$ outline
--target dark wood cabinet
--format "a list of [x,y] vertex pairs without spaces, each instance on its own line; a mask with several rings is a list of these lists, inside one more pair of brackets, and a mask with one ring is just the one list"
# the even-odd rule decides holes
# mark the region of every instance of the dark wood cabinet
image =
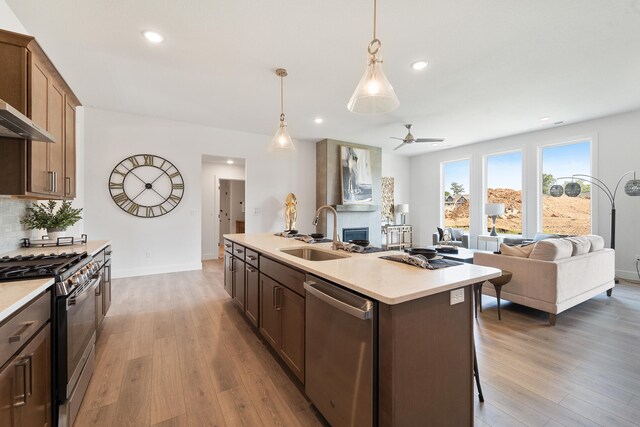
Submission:
[[245,304],[245,262],[238,258],[234,257],[232,262],[233,264],[233,280],[232,284],[233,288],[233,296],[234,300],[241,308],[244,312]]
[[259,323],[259,290],[260,286],[259,279],[259,270],[247,262],[245,268],[246,274],[245,278],[246,283],[245,288],[246,292],[245,297],[245,313],[247,317],[254,326],[258,327]]
[[103,288],[103,312],[105,317],[110,307],[112,298],[111,287],[111,266],[110,262],[104,266],[103,273],[102,281],[104,285]]
[[305,350],[304,348],[305,326],[305,299],[296,293],[282,286],[276,295],[279,299],[277,302],[280,308],[281,320],[281,338],[279,351],[285,362],[297,377],[304,383]]
[[277,350],[280,342],[281,322],[279,311],[276,304],[276,293],[278,288],[281,288],[278,283],[267,276],[260,274],[260,325],[259,329],[261,333],[270,344]]
[[231,297],[233,297],[233,257],[231,253],[225,251],[224,256],[224,288]]
[[49,132],[54,137],[55,142],[45,142],[33,140],[5,139],[0,146],[0,194],[58,199],[75,197],[76,156],[75,143],[75,108],[81,104],[33,37],[0,30],[0,69],[2,76],[0,80],[0,98],[31,119],[35,125]]
[[0,347],[0,378],[0,425],[10,427],[37,427],[52,426],[51,347],[51,331],[50,322],[51,292],[46,292],[8,319],[0,327],[0,336],[2,340]]

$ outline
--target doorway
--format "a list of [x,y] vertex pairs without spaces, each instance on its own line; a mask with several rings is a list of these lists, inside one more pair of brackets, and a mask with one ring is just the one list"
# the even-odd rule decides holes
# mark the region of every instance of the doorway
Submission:
[[220,233],[218,243],[221,247],[224,239],[223,234],[229,234],[244,233],[245,229],[245,181],[241,180],[219,179],[219,227]]

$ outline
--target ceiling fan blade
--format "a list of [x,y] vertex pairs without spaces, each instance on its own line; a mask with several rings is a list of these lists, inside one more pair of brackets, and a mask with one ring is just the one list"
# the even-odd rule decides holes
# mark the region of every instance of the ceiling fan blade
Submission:
[[407,143],[404,142],[398,146],[395,148],[394,147],[394,151],[399,149],[400,148]]
[[444,140],[445,139],[431,138],[420,138],[413,140],[416,142],[443,142]]
[[404,138],[394,137],[390,137],[391,139],[395,139],[403,141],[405,141],[405,140]]

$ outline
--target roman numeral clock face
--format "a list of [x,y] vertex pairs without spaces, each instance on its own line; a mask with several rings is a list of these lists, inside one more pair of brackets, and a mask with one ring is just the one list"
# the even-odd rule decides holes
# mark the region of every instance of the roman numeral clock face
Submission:
[[158,156],[147,154],[139,154],[128,157],[115,166],[109,178],[109,191],[114,202],[124,211],[132,215],[144,218],[152,218],[164,215],[173,210],[180,202],[184,193],[184,181],[178,169],[170,161]]

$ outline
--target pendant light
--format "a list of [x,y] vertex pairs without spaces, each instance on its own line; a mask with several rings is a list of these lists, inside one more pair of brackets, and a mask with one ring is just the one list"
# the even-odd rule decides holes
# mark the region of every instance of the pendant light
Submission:
[[391,112],[399,106],[399,101],[391,85],[385,75],[382,68],[382,60],[380,56],[381,43],[376,34],[377,0],[374,1],[373,38],[368,46],[368,63],[364,74],[357,86],[346,107],[352,112],[362,114],[378,114]]
[[288,75],[287,70],[279,67],[276,71],[276,75],[280,78],[280,92],[281,110],[279,127],[269,147],[269,151],[295,151],[295,147],[291,138],[287,130],[287,125],[285,121],[284,107],[283,78]]

